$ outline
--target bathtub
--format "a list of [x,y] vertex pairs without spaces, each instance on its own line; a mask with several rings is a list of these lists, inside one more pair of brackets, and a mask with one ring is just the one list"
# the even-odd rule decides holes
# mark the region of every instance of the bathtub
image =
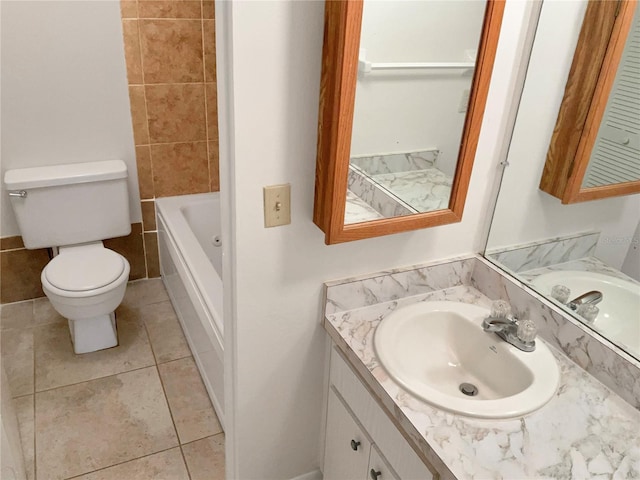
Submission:
[[206,193],[156,199],[158,238],[161,275],[188,342],[196,363],[221,424],[224,429],[224,411],[223,316],[222,253],[219,241],[220,230],[219,193]]

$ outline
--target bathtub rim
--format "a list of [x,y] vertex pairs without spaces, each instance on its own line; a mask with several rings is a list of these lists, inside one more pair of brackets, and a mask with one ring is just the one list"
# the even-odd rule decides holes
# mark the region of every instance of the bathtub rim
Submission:
[[[219,205],[219,192],[211,192],[210,193],[194,194],[156,199],[156,213],[166,227],[166,233],[170,239],[177,247],[177,252],[181,259],[187,267],[199,297],[204,302],[211,317],[214,332],[219,343],[223,346],[224,330],[222,313],[223,309],[223,287],[222,280],[191,229],[181,209],[185,206],[195,203],[210,202],[213,198]],[[218,295],[208,295],[211,291],[220,293]],[[187,232],[183,234],[175,234],[178,232]],[[184,254],[189,251],[189,255]]]

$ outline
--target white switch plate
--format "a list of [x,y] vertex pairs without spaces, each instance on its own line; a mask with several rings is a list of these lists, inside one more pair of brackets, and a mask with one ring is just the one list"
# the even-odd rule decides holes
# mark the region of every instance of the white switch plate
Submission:
[[265,227],[272,227],[291,224],[290,188],[290,184],[281,185],[267,186],[263,188],[264,196],[264,219]]

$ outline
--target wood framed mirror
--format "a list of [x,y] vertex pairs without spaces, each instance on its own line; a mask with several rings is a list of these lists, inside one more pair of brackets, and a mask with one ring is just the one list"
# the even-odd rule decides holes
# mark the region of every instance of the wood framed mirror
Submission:
[[640,75],[638,67],[640,56],[640,16],[637,0],[591,0],[587,7],[549,149],[540,183],[540,189],[560,199],[563,204],[568,204],[617,196],[640,193]]
[[[325,234],[325,244],[333,244],[459,222],[462,217],[493,67],[505,2],[489,0],[483,6],[483,14],[478,25],[480,33],[469,72],[473,72],[468,92],[469,99],[464,112],[458,150],[455,154],[452,179],[446,207],[416,213],[351,223],[345,223],[355,104],[356,100],[356,87],[360,72],[371,67],[363,60],[360,42],[364,3],[370,0],[338,0],[326,2],[319,117],[314,214],[314,222]],[[443,69],[465,68],[466,64],[454,63],[438,64]],[[459,4],[462,2],[441,2],[451,4]],[[377,68],[386,64],[373,64]]]

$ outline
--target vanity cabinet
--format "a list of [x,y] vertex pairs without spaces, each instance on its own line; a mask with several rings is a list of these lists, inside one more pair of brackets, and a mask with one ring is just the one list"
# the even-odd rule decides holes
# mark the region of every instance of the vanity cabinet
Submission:
[[326,429],[325,433],[324,480],[436,480],[440,477],[415,452],[351,368],[336,347],[333,347],[331,357]]

